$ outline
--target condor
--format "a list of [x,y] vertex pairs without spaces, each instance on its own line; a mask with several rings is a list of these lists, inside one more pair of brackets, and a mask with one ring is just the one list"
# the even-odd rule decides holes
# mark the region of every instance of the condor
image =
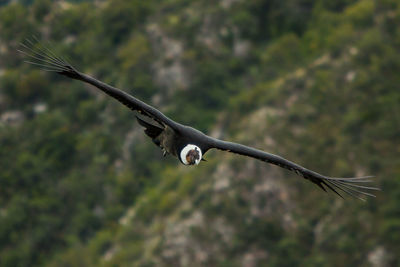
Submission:
[[40,67],[46,71],[58,73],[67,77],[85,82],[96,87],[108,95],[114,98],[132,110],[137,112],[141,115],[137,116],[138,123],[146,129],[144,131],[162,151],[164,156],[168,154],[176,157],[185,165],[198,165],[206,153],[211,149],[216,149],[254,158],[292,171],[317,185],[325,191],[328,188],[340,196],[344,193],[357,198],[364,200],[363,196],[375,196],[366,190],[379,190],[378,188],[364,185],[371,182],[371,176],[350,178],[335,178],[322,175],[276,155],[237,143],[223,141],[209,136],[191,127],[183,125],[169,118],[157,109],[128,94],[123,91],[104,83],[77,70],[63,58],[56,55],[47,47],[34,38],[35,40],[26,39],[25,43],[21,43],[22,48],[18,51],[30,58],[26,62]]

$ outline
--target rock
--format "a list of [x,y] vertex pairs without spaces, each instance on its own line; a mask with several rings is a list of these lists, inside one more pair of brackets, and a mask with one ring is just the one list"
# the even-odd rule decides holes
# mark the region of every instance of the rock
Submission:
[[382,267],[389,266],[388,264],[388,260],[389,256],[387,252],[383,246],[378,246],[368,254],[368,260],[372,267]]
[[147,27],[147,31],[153,50],[158,58],[152,66],[155,73],[155,80],[158,85],[167,89],[167,94],[170,95],[177,89],[187,89],[190,84],[189,74],[183,63],[182,56],[184,51],[183,44],[181,41],[171,38],[164,33],[159,25],[155,24],[152,24]]
[[23,122],[24,118],[24,114],[20,111],[6,111],[1,115],[0,120],[3,123],[7,125],[17,125]]
[[44,112],[47,111],[47,105],[44,103],[38,103],[34,105],[33,110],[36,114],[39,114]]

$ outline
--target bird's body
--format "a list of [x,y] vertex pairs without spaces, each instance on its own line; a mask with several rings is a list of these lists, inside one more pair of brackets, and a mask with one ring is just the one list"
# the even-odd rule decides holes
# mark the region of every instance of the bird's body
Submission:
[[155,144],[160,144],[160,147],[165,150],[168,154],[175,156],[177,156],[179,152],[181,149],[179,139],[173,129],[167,126],[166,126],[164,130],[160,133],[160,135],[155,138],[154,141]]
[[209,136],[192,127],[180,124],[169,118],[157,109],[122,91],[85,74],[78,71],[63,59],[57,56],[45,46],[39,44],[35,44],[28,39],[26,44],[21,44],[24,50],[20,51],[29,57],[32,61],[27,61],[28,63],[39,66],[48,71],[55,72],[62,75],[91,84],[122,103],[131,109],[139,113],[137,117],[139,124],[145,128],[145,134],[149,136],[156,145],[160,147],[165,155],[169,154],[178,158],[185,165],[198,165],[206,152],[213,148],[255,158],[262,161],[276,165],[294,172],[306,179],[314,183],[326,191],[325,186],[341,196],[337,189],[352,196],[362,199],[359,195],[374,196],[364,190],[378,190],[378,188],[366,186],[363,184],[370,182],[369,177],[347,178],[334,178],[325,176],[305,168],[295,163],[276,155],[272,154],[240,144],[220,140]]

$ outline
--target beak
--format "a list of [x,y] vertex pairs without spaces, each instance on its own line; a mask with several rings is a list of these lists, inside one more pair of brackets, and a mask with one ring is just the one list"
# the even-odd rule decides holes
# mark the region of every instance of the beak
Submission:
[[203,158],[202,157],[201,161],[207,162],[207,160]]

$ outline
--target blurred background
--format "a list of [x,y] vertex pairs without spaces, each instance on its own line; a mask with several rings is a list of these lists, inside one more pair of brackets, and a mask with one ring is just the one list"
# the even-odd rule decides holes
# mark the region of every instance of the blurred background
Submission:
[[[396,0],[233,0],[201,1],[189,0],[7,1],[0,2],[0,266],[385,266],[400,266],[400,2]],[[172,157],[163,158],[162,153],[143,133],[131,111],[90,86],[42,71],[23,62],[24,58],[16,51],[20,42],[34,34],[80,70],[154,105],[179,122],[191,125],[215,137],[243,143],[277,154],[324,174],[337,177],[375,175],[377,185],[383,189],[376,198],[363,202],[326,193],[293,173],[252,159],[216,151],[207,153],[205,162],[196,167],[185,167]]]

